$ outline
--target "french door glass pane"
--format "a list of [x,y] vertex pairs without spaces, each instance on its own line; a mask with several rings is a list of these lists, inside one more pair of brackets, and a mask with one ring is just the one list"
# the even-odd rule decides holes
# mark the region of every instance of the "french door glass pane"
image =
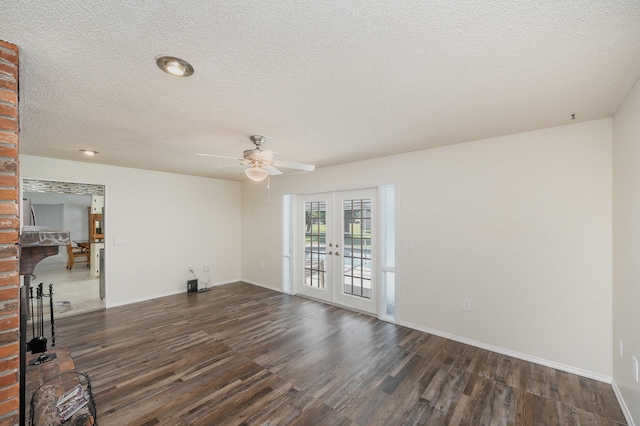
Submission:
[[395,272],[384,272],[384,279],[386,296],[385,299],[385,314],[389,317],[394,318],[396,310],[395,297]]
[[323,200],[318,202],[305,202],[305,285],[312,287],[321,288],[325,288],[325,273],[326,275],[325,262],[326,226],[326,204]]
[[343,201],[343,216],[344,220],[343,227],[344,236],[343,243],[343,290],[345,294],[371,299],[372,295],[371,258],[371,211],[372,203],[371,199],[354,199]]

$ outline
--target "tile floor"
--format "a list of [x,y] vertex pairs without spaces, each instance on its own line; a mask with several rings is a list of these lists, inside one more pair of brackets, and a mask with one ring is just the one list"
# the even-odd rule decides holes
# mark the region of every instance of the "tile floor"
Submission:
[[[89,269],[84,262],[79,262],[70,270],[66,268],[66,263],[40,264],[36,265],[31,283],[33,288],[42,282],[44,294],[49,294],[49,284],[53,282],[53,296],[55,319],[105,308],[104,301],[99,298],[99,279],[92,276]],[[45,318],[49,319],[49,299],[45,297],[43,302]]]

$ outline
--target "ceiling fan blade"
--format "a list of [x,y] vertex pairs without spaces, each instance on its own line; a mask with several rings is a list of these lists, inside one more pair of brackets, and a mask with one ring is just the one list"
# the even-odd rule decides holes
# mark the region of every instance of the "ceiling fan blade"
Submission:
[[282,161],[274,161],[273,164],[274,166],[293,169],[308,171],[314,171],[315,169],[315,165],[299,163],[290,162]]
[[246,164],[239,164],[235,163],[237,164],[232,164],[222,165],[218,166],[210,167],[210,169],[220,169],[224,168],[237,167],[246,166]]
[[272,150],[268,149],[264,149],[261,151],[269,152],[273,155],[278,156],[282,156],[282,154]]
[[270,162],[274,161],[274,157],[277,155],[278,156],[282,155],[274,151],[266,149],[261,149],[259,150],[253,150],[252,154],[264,161]]
[[265,165],[264,168],[269,171],[270,175],[278,175],[282,174],[282,172],[276,168],[270,165]]
[[226,156],[211,154],[199,153],[195,153],[195,155],[199,156],[208,157],[221,158],[237,160],[243,161],[245,159],[237,157]]

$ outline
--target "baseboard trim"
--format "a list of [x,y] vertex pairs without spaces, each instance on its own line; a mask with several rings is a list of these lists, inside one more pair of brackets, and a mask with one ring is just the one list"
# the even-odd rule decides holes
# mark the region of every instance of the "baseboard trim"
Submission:
[[210,284],[212,285],[205,285],[206,288],[210,288],[218,286],[221,286],[234,283],[240,282],[240,280],[229,280],[231,281],[226,281]]
[[[611,385],[615,396],[620,406],[628,426],[635,426],[634,421],[623,397],[614,379],[608,376],[586,370],[525,354],[500,347],[491,345],[449,333],[405,321],[398,321],[396,324],[458,342],[472,346],[542,365],[602,382],[607,383]],[[107,308],[115,307],[154,299],[184,293],[184,291],[176,291],[154,296],[152,299],[146,298],[132,299],[108,306]],[[276,289],[261,283],[242,279],[222,282],[213,284],[211,287],[226,285],[238,282],[242,282],[286,294],[280,289]]]
[[276,288],[271,287],[261,283],[243,279],[239,281],[260,287],[271,290],[279,292],[285,294],[289,294],[284,292],[283,293],[282,289]]
[[617,385],[614,378],[611,382],[612,388],[624,415],[628,426],[636,426],[630,412],[629,408],[628,408],[620,390]]
[[186,293],[186,286],[185,289],[181,291],[175,290],[177,291],[163,293],[161,294],[156,294],[151,297],[144,297],[132,299],[129,299],[111,304],[106,305],[106,309],[127,305],[134,303],[137,303],[156,299],[164,297],[171,296],[182,293]]
[[542,365],[602,382],[612,384],[612,377],[567,365],[558,363],[552,361],[521,353],[500,347],[495,346],[455,335],[404,321],[401,321],[396,324],[455,341],[465,344],[516,358],[526,361]]
[[[397,321],[396,324],[438,336],[472,346],[531,362],[581,376],[609,384],[612,384],[612,377],[586,370],[540,358],[515,351],[477,341],[415,324],[407,321]],[[265,288],[283,293],[281,289],[276,289],[257,282],[242,280],[243,282]]]
[[[122,306],[134,303],[137,303],[160,298],[185,293],[186,295],[186,287],[182,290],[176,290],[171,292],[167,292],[160,294],[153,295],[152,297],[144,297],[132,299],[129,299],[111,304],[107,304],[106,309]],[[241,280],[231,280],[212,284],[205,287],[209,288],[238,282]]]

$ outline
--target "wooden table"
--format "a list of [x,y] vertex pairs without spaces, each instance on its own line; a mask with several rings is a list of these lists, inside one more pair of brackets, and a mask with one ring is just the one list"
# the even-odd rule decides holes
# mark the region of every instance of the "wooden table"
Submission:
[[90,246],[91,242],[89,241],[74,241],[76,240],[72,241],[78,246],[82,248],[89,249],[90,249]]
[[73,241],[77,246],[81,248],[85,251],[87,252],[87,264],[88,266],[91,258],[91,241],[83,240],[79,241]]

